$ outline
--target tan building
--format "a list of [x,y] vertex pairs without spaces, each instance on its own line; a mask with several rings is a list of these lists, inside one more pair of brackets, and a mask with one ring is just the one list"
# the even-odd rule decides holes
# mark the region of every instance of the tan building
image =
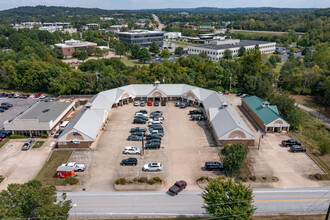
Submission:
[[55,49],[58,49],[62,51],[64,58],[71,58],[75,50],[80,49],[86,49],[87,47],[91,47],[96,48],[97,46],[97,44],[92,42],[83,41],[71,39],[72,40],[65,41],[65,43],[56,44],[54,45]]

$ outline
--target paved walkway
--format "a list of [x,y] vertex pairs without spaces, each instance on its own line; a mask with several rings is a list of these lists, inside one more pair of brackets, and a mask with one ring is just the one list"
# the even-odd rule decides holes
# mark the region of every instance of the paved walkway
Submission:
[[316,117],[321,120],[330,128],[330,119],[328,118],[324,115],[320,113],[315,110],[300,104],[296,104],[296,106],[312,114]]

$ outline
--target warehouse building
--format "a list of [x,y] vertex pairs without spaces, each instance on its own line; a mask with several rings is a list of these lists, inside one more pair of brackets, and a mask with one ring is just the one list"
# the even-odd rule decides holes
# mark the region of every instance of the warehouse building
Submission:
[[127,32],[119,32],[117,33],[119,37],[119,41],[124,41],[128,43],[129,44],[135,44],[140,46],[141,47],[148,47],[152,44],[151,43],[155,42],[161,47],[163,46],[164,34],[164,32],[157,31],[141,30],[131,30]]
[[264,101],[259,98],[260,97],[255,96],[251,96],[242,99],[242,106],[245,112],[253,119],[260,129],[264,132],[276,132],[289,131],[290,125],[290,124],[283,119],[280,115],[276,105],[270,105],[269,101]]
[[275,51],[276,42],[257,41],[251,40],[228,39],[225,40],[222,40],[208,41],[207,44],[199,45],[194,45],[188,46],[188,54],[194,54],[198,55],[202,53],[206,53],[206,59],[214,61],[219,61],[224,55],[225,50],[231,50],[234,57],[238,55],[239,48],[243,46],[247,51],[248,51],[255,48],[257,44],[262,54],[265,54],[274,53]]
[[55,131],[65,118],[70,114],[74,107],[74,102],[45,102],[41,101],[36,103],[12,121],[5,121],[4,126],[5,130],[10,130],[14,134],[19,134],[31,137],[35,136],[39,137],[43,134],[49,134]]
[[178,98],[190,103],[191,105],[203,107],[208,119],[208,125],[212,133],[214,139],[217,145],[224,145],[228,143],[232,143],[241,142],[248,146],[254,144],[254,136],[245,123],[240,117],[232,105],[230,105],[224,96],[214,91],[184,84],[160,84],[157,82],[154,84],[137,84],[125,86],[101,92],[90,99],[88,102],[58,138],[58,147],[63,148],[76,148],[74,147],[85,148],[90,147],[97,138],[99,134],[100,130],[104,128],[110,117],[113,109],[135,100],[177,100]]

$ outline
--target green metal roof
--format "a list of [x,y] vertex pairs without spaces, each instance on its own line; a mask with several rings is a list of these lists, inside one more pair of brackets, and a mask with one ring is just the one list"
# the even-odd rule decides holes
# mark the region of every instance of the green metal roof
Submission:
[[264,123],[266,125],[275,120],[279,118],[280,118],[283,120],[284,120],[279,114],[278,110],[276,105],[269,105],[270,103],[266,101],[265,102],[258,97],[256,96],[251,96],[249,97],[243,98],[243,100]]
[[213,28],[213,26],[209,25],[201,25],[200,28]]

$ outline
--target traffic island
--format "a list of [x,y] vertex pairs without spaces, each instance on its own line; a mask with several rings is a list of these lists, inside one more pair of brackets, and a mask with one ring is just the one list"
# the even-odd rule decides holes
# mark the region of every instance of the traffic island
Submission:
[[125,178],[120,178],[115,181],[113,185],[114,185],[114,189],[117,191],[134,191],[138,190],[143,191],[153,191],[160,190],[164,185],[164,181],[159,177],[155,177],[151,179],[149,179],[145,177],[139,177],[141,178],[136,178],[129,180],[128,180]]

